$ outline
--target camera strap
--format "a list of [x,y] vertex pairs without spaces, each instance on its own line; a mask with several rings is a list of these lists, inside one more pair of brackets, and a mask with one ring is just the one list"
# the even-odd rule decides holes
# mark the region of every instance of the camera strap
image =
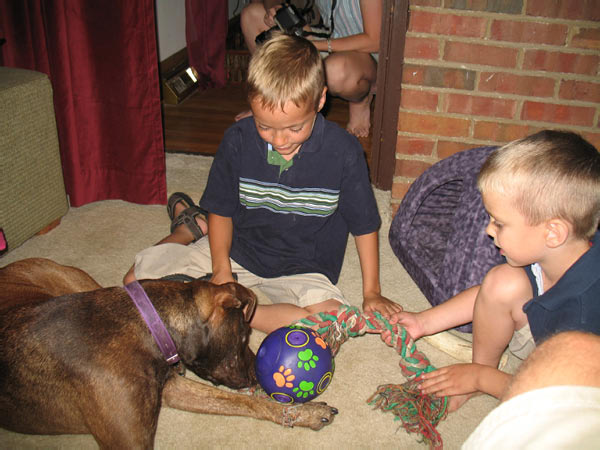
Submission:
[[[318,32],[308,31],[303,32],[303,36],[311,36],[320,37],[326,39],[330,38],[332,36],[334,29],[334,11],[338,0],[332,0],[332,4],[331,6],[329,27],[323,27],[328,29],[328,33],[322,33]],[[308,11],[314,7],[314,0],[308,0],[306,7],[302,11],[303,16]]]

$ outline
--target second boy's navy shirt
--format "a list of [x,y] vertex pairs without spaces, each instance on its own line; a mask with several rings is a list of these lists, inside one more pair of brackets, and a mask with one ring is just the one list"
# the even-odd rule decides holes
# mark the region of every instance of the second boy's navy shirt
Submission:
[[530,328],[536,344],[558,332],[572,330],[591,332],[600,335],[600,232],[596,232],[590,249],[577,260],[557,282],[554,286],[539,297],[535,278],[529,266],[525,268],[534,292],[534,298],[524,305],[523,310],[527,315]]

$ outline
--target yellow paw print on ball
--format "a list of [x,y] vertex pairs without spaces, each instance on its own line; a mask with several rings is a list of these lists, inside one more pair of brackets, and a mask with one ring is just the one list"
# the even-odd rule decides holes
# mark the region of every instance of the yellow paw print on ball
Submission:
[[295,379],[295,375],[292,374],[292,370],[289,368],[286,369],[282,364],[278,371],[273,374],[273,378],[277,386],[281,388],[281,387],[292,388],[294,384],[291,382]]

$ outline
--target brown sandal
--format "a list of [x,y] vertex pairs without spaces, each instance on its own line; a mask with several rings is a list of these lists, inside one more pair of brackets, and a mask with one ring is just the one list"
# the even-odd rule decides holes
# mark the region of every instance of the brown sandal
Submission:
[[206,220],[207,215],[207,211],[199,207],[194,205],[187,208],[183,211],[172,221],[171,226],[171,233],[180,225],[185,224],[190,231],[194,237],[193,243],[201,238],[205,235],[196,220],[196,216],[202,216]]
[[169,197],[167,206],[167,210],[169,217],[172,222],[175,218],[175,207],[179,202],[183,203],[186,209],[190,207],[195,205],[195,202],[187,194],[180,192],[175,192]]

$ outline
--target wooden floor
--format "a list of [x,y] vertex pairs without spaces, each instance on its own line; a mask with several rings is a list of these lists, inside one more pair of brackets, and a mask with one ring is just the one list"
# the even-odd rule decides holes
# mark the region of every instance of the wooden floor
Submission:
[[[163,104],[163,109],[166,152],[189,153],[195,153],[205,155],[214,155],[226,129],[233,124],[235,115],[240,112],[248,109],[242,84],[231,84],[224,88],[197,91],[177,105]],[[348,106],[346,101],[336,98],[329,98],[323,112],[328,119],[345,128],[348,119]],[[367,160],[370,160],[371,141],[370,137],[359,139],[365,150]]]

